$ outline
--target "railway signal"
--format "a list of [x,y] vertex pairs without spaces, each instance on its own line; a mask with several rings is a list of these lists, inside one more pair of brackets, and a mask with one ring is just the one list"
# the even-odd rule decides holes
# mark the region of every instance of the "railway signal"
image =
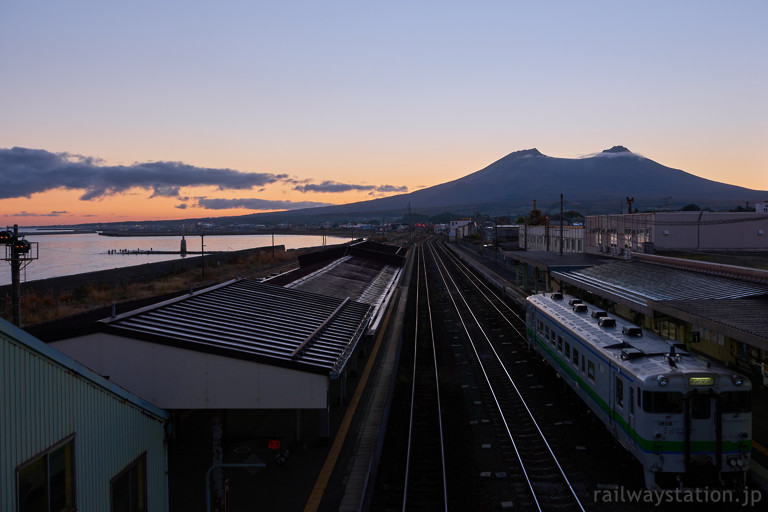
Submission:
[[38,258],[37,245],[36,241],[31,243],[18,234],[18,225],[14,225],[12,231],[9,227],[4,231],[0,232],[0,245],[5,246],[5,253],[3,259],[10,262],[11,266],[12,282],[12,320],[15,326],[20,326],[20,269],[27,265],[33,260]]

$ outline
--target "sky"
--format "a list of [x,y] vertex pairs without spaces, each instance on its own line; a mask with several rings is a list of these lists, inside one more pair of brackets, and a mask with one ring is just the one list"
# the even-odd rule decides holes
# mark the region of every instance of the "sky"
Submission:
[[618,145],[670,167],[708,179],[759,190],[768,191],[768,3],[763,0],[725,1],[483,1],[293,1],[225,0],[217,1],[1,0],[0,5],[0,225],[44,225],[225,216],[359,201],[412,191],[463,177],[514,151],[535,148],[552,157],[579,158]]

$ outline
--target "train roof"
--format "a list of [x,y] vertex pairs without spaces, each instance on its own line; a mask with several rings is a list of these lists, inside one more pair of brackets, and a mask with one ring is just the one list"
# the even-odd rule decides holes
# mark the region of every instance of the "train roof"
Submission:
[[527,300],[551,316],[591,345],[598,353],[636,378],[643,381],[664,374],[720,373],[731,376],[734,372],[719,364],[685,350],[684,346],[664,339],[651,332],[643,330],[641,336],[623,335],[623,328],[639,328],[635,325],[613,315],[616,322],[615,327],[601,327],[598,323],[598,318],[592,318],[591,313],[600,309],[586,302],[588,313],[575,313],[568,300],[576,298],[564,294],[562,299],[553,299],[550,293],[529,296]]

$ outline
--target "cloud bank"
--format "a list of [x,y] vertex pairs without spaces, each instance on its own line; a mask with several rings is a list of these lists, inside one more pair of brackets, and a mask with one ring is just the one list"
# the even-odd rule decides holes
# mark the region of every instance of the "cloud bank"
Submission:
[[[150,198],[163,197],[178,199],[177,209],[198,208],[214,210],[230,209],[267,210],[285,210],[329,206],[334,203],[307,201],[275,200],[256,198],[214,198],[181,196],[181,187],[214,186],[221,190],[244,190],[256,188],[261,193],[266,185],[279,184],[306,193],[343,193],[353,191],[368,191],[370,195],[382,195],[408,192],[405,186],[348,184],[327,180],[315,185],[310,178],[300,180],[285,174],[242,172],[230,169],[203,168],[176,162],[152,162],[115,166],[103,165],[103,161],[97,158],[67,153],[54,153],[43,150],[15,147],[10,149],[0,148],[0,200],[24,197],[56,189],[82,190],[81,200],[87,201],[101,199],[137,188],[152,192]],[[23,212],[15,216],[61,216],[69,212],[53,211],[47,215]]]
[[400,193],[404,193],[408,191],[408,187],[402,186],[382,185],[378,186],[372,185],[346,184],[333,181],[324,181],[319,184],[303,184],[295,186],[294,190],[302,192],[336,193],[340,193],[352,191],[367,191],[387,193],[395,192]]
[[198,206],[207,209],[229,209],[240,208],[254,210],[286,210],[327,206],[332,206],[332,203],[315,202],[309,201],[297,202],[285,200],[270,200],[254,198],[224,199],[210,198],[200,198],[198,201]]
[[249,173],[228,169],[201,168],[177,162],[157,162],[137,163],[130,166],[102,166],[97,159],[64,153],[53,153],[43,150],[14,147],[10,149],[0,149],[0,199],[29,197],[33,194],[60,188],[85,191],[80,199],[93,200],[125,192],[132,188],[139,188],[152,191],[152,197],[179,197],[180,187],[201,186],[216,186],[219,190],[236,189],[246,189],[278,182],[287,178],[286,174],[258,173]]

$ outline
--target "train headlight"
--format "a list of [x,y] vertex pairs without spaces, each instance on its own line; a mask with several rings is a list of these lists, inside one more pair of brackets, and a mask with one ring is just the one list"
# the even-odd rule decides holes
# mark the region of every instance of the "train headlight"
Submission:
[[734,374],[732,377],[732,381],[735,386],[741,386],[744,382],[744,380],[742,376]]
[[657,380],[658,383],[660,387],[666,387],[669,383],[669,379],[663,376],[659,376]]
[[736,462],[736,463],[739,468],[742,468],[744,465],[744,460],[741,458],[739,458]]

